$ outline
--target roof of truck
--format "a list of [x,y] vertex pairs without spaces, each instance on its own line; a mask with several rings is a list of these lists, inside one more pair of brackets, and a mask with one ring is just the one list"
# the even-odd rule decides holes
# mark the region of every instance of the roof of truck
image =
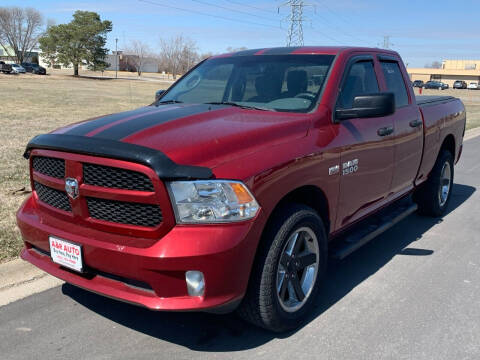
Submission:
[[213,56],[213,58],[226,57],[260,55],[278,55],[301,54],[305,55],[308,54],[317,54],[336,55],[343,52],[359,51],[366,52],[377,52],[388,53],[397,55],[398,54],[394,51],[376,48],[360,47],[336,46],[297,46],[293,47],[286,47],[264,48],[244,50],[236,52],[227,53]]

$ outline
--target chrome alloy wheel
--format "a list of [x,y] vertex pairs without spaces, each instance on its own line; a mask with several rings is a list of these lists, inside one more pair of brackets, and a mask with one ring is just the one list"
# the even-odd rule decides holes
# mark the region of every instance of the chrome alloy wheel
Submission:
[[438,191],[438,197],[440,206],[443,207],[447,201],[449,196],[451,184],[451,169],[450,164],[448,161],[444,163],[441,173],[440,181],[440,185]]
[[312,291],[316,281],[318,271],[319,259],[319,248],[317,238],[313,230],[307,227],[302,227],[297,230],[290,236],[281,253],[278,265],[276,284],[277,284],[277,297],[282,308],[287,312],[294,312],[300,309],[307,301]]

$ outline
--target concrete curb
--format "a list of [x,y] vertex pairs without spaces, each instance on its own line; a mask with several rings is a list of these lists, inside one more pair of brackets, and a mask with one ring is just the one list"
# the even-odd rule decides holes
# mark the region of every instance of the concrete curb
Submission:
[[[16,259],[0,265],[0,307],[23,298],[49,289],[63,284],[63,281],[51,276],[27,262],[20,259]],[[466,131],[464,141],[480,136],[480,127]]]
[[56,286],[61,285],[63,281],[51,276],[27,262],[20,259],[16,259],[0,265],[0,306],[3,306],[15,301],[36,293],[41,292]]

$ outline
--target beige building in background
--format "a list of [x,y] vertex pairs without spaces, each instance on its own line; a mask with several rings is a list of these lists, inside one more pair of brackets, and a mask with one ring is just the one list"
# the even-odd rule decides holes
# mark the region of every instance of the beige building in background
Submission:
[[444,60],[442,63],[442,68],[437,69],[429,68],[408,68],[407,71],[410,77],[411,81],[420,80],[425,82],[431,80],[441,81],[448,84],[451,88],[455,80],[462,80],[468,83],[473,82],[480,83],[480,60]]

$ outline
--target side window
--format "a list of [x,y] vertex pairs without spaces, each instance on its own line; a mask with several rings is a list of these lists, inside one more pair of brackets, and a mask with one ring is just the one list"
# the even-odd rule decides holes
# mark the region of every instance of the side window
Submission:
[[402,107],[408,105],[408,96],[404,81],[400,69],[398,62],[388,62],[382,61],[381,64],[382,69],[386,82],[387,90],[394,93],[396,106],[397,108]]
[[352,108],[354,98],[357,96],[367,94],[378,93],[379,91],[378,83],[374,69],[373,61],[361,61],[352,65],[342,88],[340,96],[338,100],[338,106],[343,109],[347,109]]

